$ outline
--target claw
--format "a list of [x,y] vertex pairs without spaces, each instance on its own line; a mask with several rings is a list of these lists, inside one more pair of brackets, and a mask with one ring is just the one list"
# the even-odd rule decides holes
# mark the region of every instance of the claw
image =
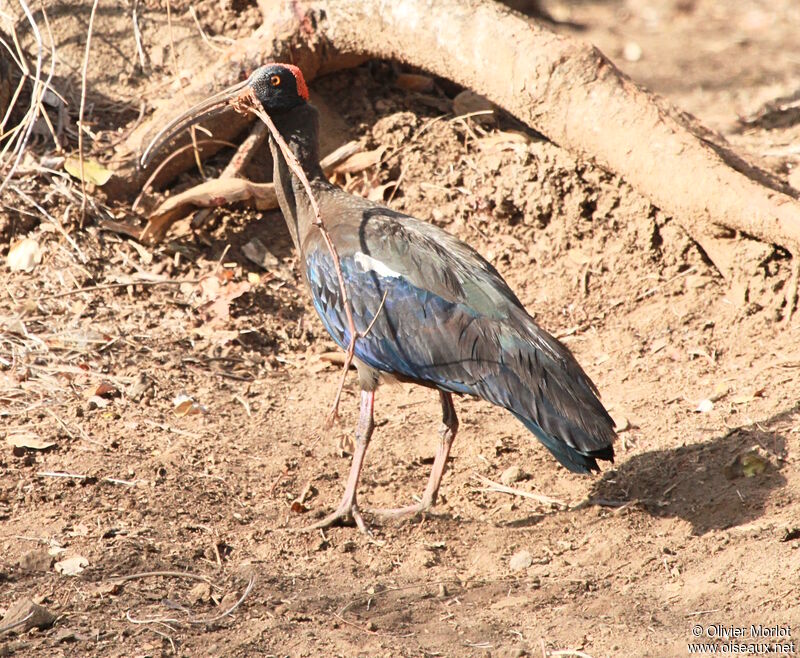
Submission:
[[372,533],[369,527],[364,520],[356,504],[354,503],[347,505],[341,505],[337,510],[320,520],[312,524],[298,528],[289,529],[290,532],[307,532],[319,529],[328,528],[338,524],[344,525],[352,519],[362,534],[371,537]]

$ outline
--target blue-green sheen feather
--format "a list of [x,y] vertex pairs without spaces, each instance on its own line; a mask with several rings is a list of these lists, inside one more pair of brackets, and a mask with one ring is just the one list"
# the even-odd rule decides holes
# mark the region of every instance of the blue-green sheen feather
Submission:
[[[424,224],[427,235],[412,231],[422,222],[400,222],[393,218],[392,234],[404,244],[403,258],[387,256],[392,244],[385,231],[380,242],[366,239],[363,227],[356,247],[341,228],[333,234],[339,238],[341,266],[350,295],[356,330],[363,333],[381,309],[369,333],[356,342],[356,357],[375,369],[452,392],[473,394],[510,410],[570,471],[585,472],[598,469],[595,457],[612,459],[613,426],[589,379],[565,347],[539,329],[496,271],[470,248],[442,232],[458,249],[444,240],[429,241],[432,226]],[[315,307],[330,335],[344,349],[350,338],[333,262],[322,242],[306,250],[306,273]],[[419,252],[424,250],[427,258],[419,259]]]

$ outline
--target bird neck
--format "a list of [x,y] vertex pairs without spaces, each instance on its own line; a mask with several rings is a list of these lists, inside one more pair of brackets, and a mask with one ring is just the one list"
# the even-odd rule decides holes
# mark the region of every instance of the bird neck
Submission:
[[[319,160],[319,121],[317,109],[309,104],[305,104],[290,111],[272,116],[273,122],[289,148],[297,159],[315,194],[330,185],[323,173]],[[315,216],[303,184],[298,176],[292,171],[275,140],[270,137],[270,144],[274,163],[273,178],[279,204],[296,248],[302,255],[302,244],[314,225]]]

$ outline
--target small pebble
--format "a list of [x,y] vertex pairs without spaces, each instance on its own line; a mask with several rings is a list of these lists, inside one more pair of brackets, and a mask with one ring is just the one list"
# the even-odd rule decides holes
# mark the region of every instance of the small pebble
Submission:
[[236,604],[239,599],[239,595],[235,592],[230,592],[225,594],[219,604],[219,607],[224,610],[227,610],[231,608]]
[[519,466],[513,465],[503,471],[500,477],[500,482],[506,486],[509,486],[523,479],[524,475]]
[[623,51],[623,55],[624,59],[630,62],[638,62],[642,57],[643,52],[641,47],[638,43],[634,42],[629,42],[625,44]]
[[533,556],[528,550],[522,550],[513,555],[509,561],[509,565],[512,571],[518,571],[526,569],[532,565],[533,561]]

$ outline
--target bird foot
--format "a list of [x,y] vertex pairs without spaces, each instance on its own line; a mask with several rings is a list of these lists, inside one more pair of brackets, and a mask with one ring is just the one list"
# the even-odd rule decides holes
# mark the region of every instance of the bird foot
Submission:
[[291,532],[307,532],[319,529],[324,529],[339,524],[343,525],[352,519],[362,534],[372,537],[372,532],[364,520],[356,504],[341,504],[337,510],[315,523],[303,527],[290,529]]
[[428,511],[433,507],[433,501],[424,499],[418,503],[398,508],[384,509],[371,509],[367,510],[368,513],[374,515],[386,518],[399,518],[415,516],[419,515]]

